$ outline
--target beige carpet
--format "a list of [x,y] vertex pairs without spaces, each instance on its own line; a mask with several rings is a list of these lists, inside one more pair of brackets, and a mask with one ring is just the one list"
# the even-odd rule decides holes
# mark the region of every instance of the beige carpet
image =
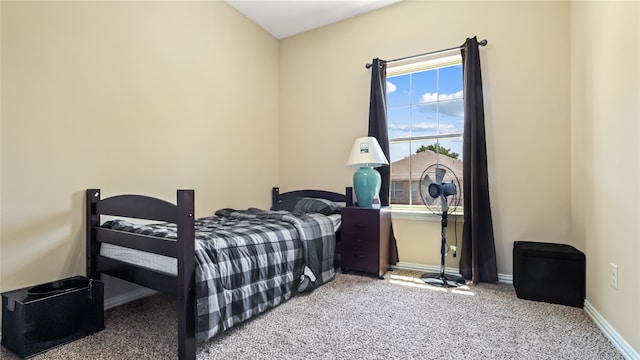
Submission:
[[[385,281],[363,276],[338,274],[335,280],[309,294],[299,295],[284,304],[225,333],[198,347],[198,359],[522,359],[623,359],[582,309],[518,299],[511,284],[483,284],[445,290],[424,285],[416,272],[396,271],[386,275]],[[176,318],[171,301],[160,295],[156,295],[105,312],[106,330],[42,354],[33,359],[176,359]],[[4,359],[16,359],[3,347],[0,356]]]

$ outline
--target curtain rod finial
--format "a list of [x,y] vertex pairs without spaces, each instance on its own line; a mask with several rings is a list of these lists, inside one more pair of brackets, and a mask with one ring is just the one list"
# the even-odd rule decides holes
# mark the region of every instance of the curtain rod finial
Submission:
[[479,44],[481,46],[486,46],[488,43],[489,42],[485,39],[484,39],[480,41]]

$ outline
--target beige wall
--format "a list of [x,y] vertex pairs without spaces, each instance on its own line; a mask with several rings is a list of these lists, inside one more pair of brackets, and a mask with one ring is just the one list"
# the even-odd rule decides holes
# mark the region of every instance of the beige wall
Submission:
[[[640,351],[640,309],[637,304],[640,294],[640,224],[640,146],[638,140],[640,133],[640,19],[640,2],[575,2],[571,4],[571,54],[572,114],[571,118],[572,170],[572,204],[574,239],[586,243],[587,263],[587,299],[597,310],[636,351]],[[618,290],[613,289],[609,283],[610,262],[618,265]]]
[[271,187],[278,184],[278,41],[223,2],[15,2],[1,1],[2,102],[1,123],[2,216],[1,291],[8,290],[84,272],[84,188],[102,187],[104,196],[128,192],[143,193],[175,201],[175,189],[192,187],[196,192],[196,216],[205,216],[222,207],[268,206]]
[[[353,171],[344,166],[353,139],[367,133],[370,73],[364,66],[374,58],[391,59],[456,46],[474,34],[490,43],[480,50],[483,73],[490,184],[499,273],[512,274],[512,241],[521,240],[570,242],[569,69],[569,4],[565,2],[450,2],[406,1],[380,10],[283,40],[280,46],[280,177],[282,186],[295,188],[301,186],[321,186],[339,190],[350,184]],[[437,221],[419,225],[395,220],[401,262],[409,259],[426,264],[439,253],[440,225]],[[420,247],[424,244],[424,257],[418,257],[412,250]]]
[[[428,216],[422,220],[406,219],[393,219],[394,233],[398,241],[398,246],[401,259],[400,266],[411,268],[420,268],[426,265],[431,266],[440,266],[441,262],[441,219],[437,216]],[[459,268],[460,251],[461,247],[463,222],[461,217],[450,216],[448,219],[446,238],[449,245],[457,245],[457,257],[453,256],[452,250],[445,257],[445,267],[455,269]]]

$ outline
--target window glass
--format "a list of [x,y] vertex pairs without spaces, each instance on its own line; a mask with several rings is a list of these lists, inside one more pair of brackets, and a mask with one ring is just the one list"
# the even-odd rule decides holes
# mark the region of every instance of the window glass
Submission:
[[453,63],[449,61],[446,65],[434,61],[432,66],[427,63],[414,66],[406,72],[391,71],[393,75],[387,77],[387,110],[390,147],[391,183],[391,205],[409,205],[424,207],[419,190],[419,181],[426,168],[432,164],[439,163],[450,167],[462,183],[462,143],[464,127],[463,95],[462,86],[462,68],[459,57]]

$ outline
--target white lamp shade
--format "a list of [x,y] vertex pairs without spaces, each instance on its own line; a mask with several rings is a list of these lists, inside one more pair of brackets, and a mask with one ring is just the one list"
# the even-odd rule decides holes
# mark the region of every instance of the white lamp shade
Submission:
[[356,139],[353,145],[351,153],[348,159],[347,166],[365,166],[376,167],[388,164],[388,162],[376,138],[372,137],[361,137]]

